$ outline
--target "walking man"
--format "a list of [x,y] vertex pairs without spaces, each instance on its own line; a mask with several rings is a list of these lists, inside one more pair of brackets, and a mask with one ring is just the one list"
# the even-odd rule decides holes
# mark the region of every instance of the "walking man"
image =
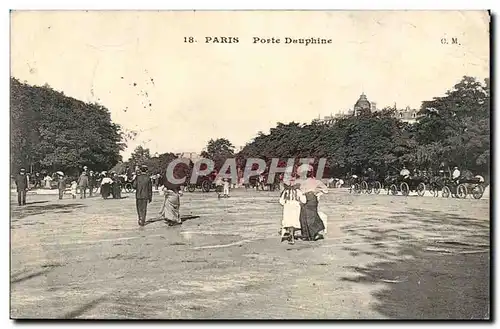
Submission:
[[66,188],[66,182],[64,176],[62,172],[58,172],[58,184],[59,200],[62,200],[63,198],[64,192]]
[[147,172],[149,167],[142,165],[140,172],[135,178],[133,182],[133,187],[136,191],[136,205],[138,216],[138,223],[141,227],[145,225],[147,211],[147,207],[148,203],[152,202],[152,195],[153,193],[151,180]]
[[29,186],[28,178],[27,176],[24,168],[22,168],[19,173],[16,177],[15,181],[17,189],[18,197],[18,204],[19,206],[26,205],[26,193]]
[[89,186],[89,181],[86,169],[83,171],[79,178],[78,185],[80,189],[80,199],[82,199],[86,198],[86,190]]
[[93,190],[96,186],[97,187],[96,177],[93,171],[91,170],[89,173],[89,196],[92,197],[93,195]]

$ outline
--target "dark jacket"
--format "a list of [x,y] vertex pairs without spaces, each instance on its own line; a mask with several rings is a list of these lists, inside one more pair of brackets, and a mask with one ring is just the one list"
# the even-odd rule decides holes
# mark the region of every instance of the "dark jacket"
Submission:
[[136,191],[136,199],[146,199],[150,201],[151,202],[152,200],[152,196],[153,192],[152,187],[152,183],[150,178],[149,175],[141,173],[141,174],[137,175],[134,181],[133,182],[133,187]]
[[66,188],[66,182],[65,178],[59,178],[58,183],[58,189],[61,190],[65,190]]
[[89,174],[88,177],[88,182],[90,187],[94,187],[98,185],[97,184],[96,174]]
[[87,188],[89,186],[89,182],[88,175],[85,175],[82,173],[79,179],[78,184],[79,187],[83,187]]
[[27,175],[24,175],[18,174],[16,177],[15,181],[17,189],[18,192],[26,190],[29,186],[28,184],[28,180]]

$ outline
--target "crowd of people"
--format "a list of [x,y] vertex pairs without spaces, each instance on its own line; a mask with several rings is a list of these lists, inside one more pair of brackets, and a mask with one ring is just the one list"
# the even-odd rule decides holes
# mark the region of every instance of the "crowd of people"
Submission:
[[[180,198],[186,185],[172,184],[158,174],[149,174],[147,166],[136,166],[134,170],[128,170],[120,175],[115,172],[106,172],[96,173],[85,166],[77,179],[65,176],[63,172],[59,171],[52,175],[45,173],[45,178],[41,179],[42,175],[35,173],[33,181],[33,187],[42,186],[40,182],[45,181],[44,188],[52,188],[52,181],[56,181],[59,192],[59,200],[63,198],[69,183],[69,191],[72,198],[76,199],[78,195],[84,200],[87,196],[87,192],[90,197],[98,190],[104,200],[111,196],[115,199],[120,199],[122,187],[127,184],[131,184],[131,189],[135,191],[136,207],[139,226],[145,226],[148,204],[152,202],[153,188],[159,189],[164,198],[159,214],[161,218],[170,226],[182,224],[180,213]],[[294,174],[286,183],[282,174],[278,176],[280,191],[279,203],[283,206],[283,210],[281,226],[281,241],[287,241],[292,245],[297,238],[309,241],[321,239],[326,232],[326,215],[318,211],[318,205],[320,196],[328,192],[328,186],[321,180],[314,177],[312,167],[298,175]],[[18,195],[18,206],[26,205],[26,193],[30,186],[30,178],[27,174],[25,169],[21,169],[15,179]],[[215,181],[218,198],[226,198],[230,196],[231,183],[230,179],[222,178]],[[399,173],[399,177],[408,178],[414,176],[426,176],[431,173],[414,169],[413,173],[404,165]],[[377,179],[378,175],[369,167],[360,175],[366,179]],[[455,166],[450,176],[454,180],[459,180],[464,174]],[[330,179],[328,183],[338,187],[343,185],[344,181],[340,179]],[[255,181],[261,183],[265,182],[265,178],[262,174],[257,177]],[[438,172],[444,175],[444,170]],[[351,177],[358,178],[357,174]]]
[[[85,165],[78,178],[68,182],[68,178],[60,171],[56,172],[54,176],[59,192],[59,199],[63,198],[69,184],[69,190],[72,198],[77,198],[78,193],[81,199],[85,199],[87,195],[92,196],[95,188],[100,192],[102,198],[106,199],[111,195],[115,198],[121,198],[121,186],[130,182],[135,193],[138,224],[143,227],[146,223],[147,207],[152,202],[153,188],[160,188],[164,198],[159,215],[170,226],[182,224],[180,213],[180,198],[183,193],[184,185],[176,184],[171,184],[166,180],[160,181],[161,175],[149,175],[147,166],[137,166],[134,171],[122,175],[112,172],[102,172],[97,175]],[[300,232],[299,237],[304,240],[316,240],[321,238],[326,229],[326,220],[322,219],[318,211],[318,200],[320,195],[328,192],[327,186],[320,180],[315,179],[310,170],[305,179],[293,178],[287,184],[283,183],[283,175],[279,176],[281,183],[281,191],[279,202],[283,206],[282,235],[282,241],[293,243],[297,237],[296,232]],[[29,179],[25,169],[21,169],[15,180],[18,193],[18,204],[21,206],[26,204],[26,192],[29,188]],[[218,198],[228,198],[230,194],[231,184],[229,179],[225,178],[216,181]]]

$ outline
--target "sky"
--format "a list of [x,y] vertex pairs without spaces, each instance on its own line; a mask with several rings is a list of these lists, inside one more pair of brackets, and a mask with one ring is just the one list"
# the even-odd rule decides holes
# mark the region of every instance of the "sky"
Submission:
[[[48,85],[66,95],[88,102],[97,102],[110,109],[112,120],[127,130],[137,131],[138,135],[123,153],[125,160],[137,145],[148,147],[153,152],[199,152],[211,138],[226,137],[237,147],[246,145],[260,131],[267,132],[279,122],[309,122],[315,118],[350,110],[362,92],[380,108],[391,106],[419,108],[422,101],[441,96],[465,75],[483,79],[489,76],[489,14],[485,11],[269,11],[212,12],[206,11],[19,11],[11,13],[11,75],[32,85]],[[332,43],[309,45],[284,43],[286,38],[330,38]],[[206,43],[206,37],[238,37],[239,43]],[[281,43],[253,43],[253,37],[281,39]],[[196,43],[183,42],[190,36],[196,39]],[[457,38],[458,44],[452,44],[452,38]]]

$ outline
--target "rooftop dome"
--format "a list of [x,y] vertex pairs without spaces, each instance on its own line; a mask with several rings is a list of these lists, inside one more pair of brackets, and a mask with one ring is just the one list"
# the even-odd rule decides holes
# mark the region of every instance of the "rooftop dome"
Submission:
[[357,101],[354,106],[355,109],[359,108],[360,109],[370,109],[371,107],[371,105],[366,96],[364,93],[362,93]]

